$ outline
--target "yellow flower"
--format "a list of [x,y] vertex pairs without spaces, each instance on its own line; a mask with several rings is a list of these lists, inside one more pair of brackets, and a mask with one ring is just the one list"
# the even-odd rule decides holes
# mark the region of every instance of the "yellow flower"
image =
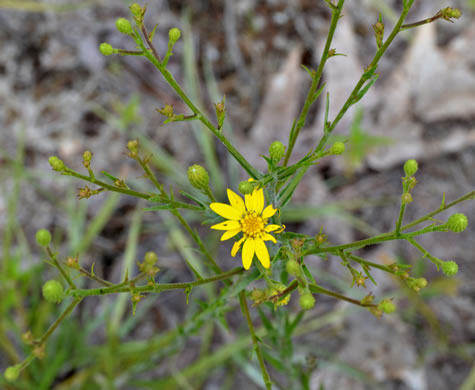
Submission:
[[250,268],[255,253],[264,268],[270,268],[270,259],[268,250],[264,241],[271,241],[276,243],[276,239],[270,234],[272,232],[279,233],[285,228],[275,224],[268,224],[268,219],[272,217],[277,211],[271,204],[264,208],[264,193],[262,188],[255,188],[251,194],[245,196],[245,200],[230,189],[227,190],[228,198],[230,204],[218,203],[210,203],[210,209],[227,220],[221,223],[211,226],[211,229],[226,231],[221,238],[222,241],[232,238],[242,232],[244,236],[236,242],[232,249],[231,254],[233,258],[242,246],[242,258],[243,266],[246,270]]

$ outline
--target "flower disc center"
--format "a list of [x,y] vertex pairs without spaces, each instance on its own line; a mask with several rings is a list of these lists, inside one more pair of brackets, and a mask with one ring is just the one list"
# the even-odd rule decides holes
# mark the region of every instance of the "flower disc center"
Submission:
[[243,233],[251,237],[255,237],[258,234],[264,231],[264,222],[263,218],[255,213],[248,213],[240,220],[241,224]]

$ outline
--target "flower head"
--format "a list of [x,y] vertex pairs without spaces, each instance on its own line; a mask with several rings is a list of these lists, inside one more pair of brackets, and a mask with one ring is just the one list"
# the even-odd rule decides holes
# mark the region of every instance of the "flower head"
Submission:
[[270,268],[270,259],[268,250],[264,241],[271,241],[276,243],[276,239],[270,233],[272,232],[279,233],[285,228],[275,224],[268,224],[268,220],[278,211],[271,204],[264,208],[264,193],[262,188],[256,188],[249,194],[245,194],[245,200],[228,188],[227,193],[230,204],[218,203],[210,203],[210,209],[227,220],[210,227],[212,229],[225,231],[221,238],[221,242],[242,233],[242,238],[236,241],[232,249],[231,254],[233,258],[242,246],[242,258],[243,266],[246,270],[250,268],[255,254],[264,268]]

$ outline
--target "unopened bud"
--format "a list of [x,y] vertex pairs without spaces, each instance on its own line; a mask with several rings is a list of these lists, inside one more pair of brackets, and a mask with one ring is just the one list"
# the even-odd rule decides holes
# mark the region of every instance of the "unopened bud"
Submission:
[[116,20],[116,27],[118,31],[122,33],[127,35],[131,35],[133,31],[132,28],[131,24],[128,19],[122,18],[120,18]]
[[407,176],[414,176],[418,169],[418,164],[416,160],[412,159],[408,160],[407,160],[404,165],[404,171],[406,175]]
[[330,153],[334,155],[340,155],[344,152],[345,148],[345,144],[342,142],[335,142],[330,149]]
[[453,232],[462,232],[467,228],[468,224],[468,219],[464,214],[460,213],[457,213],[450,216],[447,222],[447,228]]
[[209,176],[207,171],[201,165],[195,164],[188,168],[188,177],[190,184],[197,189],[202,190],[206,190],[209,186]]
[[276,163],[280,161],[284,155],[286,147],[285,146],[282,142],[278,141],[273,141],[269,147],[269,155],[272,160]]
[[303,310],[307,310],[312,309],[315,305],[315,299],[311,293],[309,292],[308,292],[301,295],[299,301],[300,305]]
[[65,165],[63,161],[57,157],[55,156],[51,156],[48,160],[50,165],[53,170],[60,172],[64,170],[65,169]]
[[57,281],[55,280],[51,280],[49,281],[48,281],[43,285],[42,290],[43,296],[47,301],[55,303],[59,303],[63,300],[64,296],[63,286]]
[[447,261],[442,264],[442,270],[445,275],[449,276],[453,276],[457,274],[458,270],[458,264],[453,261]]
[[106,42],[102,43],[101,43],[99,47],[99,51],[105,56],[108,56],[117,53],[117,49],[115,49],[108,43],[104,43]]
[[251,182],[247,181],[241,181],[239,184],[238,189],[240,193],[246,195],[246,194],[250,194],[253,192],[254,188],[254,187]]
[[41,229],[37,231],[35,236],[37,244],[41,246],[46,247],[50,244],[51,240],[51,235],[49,231],[45,229]]

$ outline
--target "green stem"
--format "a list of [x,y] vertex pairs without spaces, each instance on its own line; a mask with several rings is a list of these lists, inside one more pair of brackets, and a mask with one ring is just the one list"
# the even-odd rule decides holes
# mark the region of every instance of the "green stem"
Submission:
[[416,241],[412,238],[407,238],[408,242],[410,243],[416,248],[423,254],[423,257],[427,257],[430,261],[431,260],[436,266],[438,270],[441,265],[442,267],[443,262],[439,259],[435,257],[432,255]]
[[[314,152],[322,150],[327,141],[330,134],[335,128],[348,109],[353,105],[358,94],[361,89],[369,78],[368,72],[365,71],[335,118],[328,127]],[[386,51],[396,36],[399,32],[412,4],[412,0],[403,10],[399,18],[397,23],[389,36],[382,46],[377,51],[370,64],[366,69],[369,70],[376,68],[380,59]]]
[[347,257],[356,262],[360,264],[370,266],[368,267],[376,268],[389,273],[396,274],[396,272],[389,267],[376,263],[371,262],[364,259],[358,256],[351,254],[346,254]]
[[410,228],[428,220],[434,216],[452,207],[457,204],[469,199],[474,199],[475,197],[475,191],[473,191],[466,194],[452,202],[448,204],[442,204],[439,208],[412,222],[408,224],[401,227],[401,231],[406,230]]
[[51,251],[50,246],[46,247],[46,251],[50,259],[58,270],[59,270],[62,275],[66,281],[72,289],[76,289],[77,287],[76,286],[68,274],[57,260],[56,255]]
[[[70,314],[77,305],[81,302],[82,298],[83,297],[76,297],[61,315],[56,320],[49,328],[41,338],[37,342],[40,346],[47,341],[47,340],[50,336],[64,319]],[[77,291],[75,290],[70,290],[73,291]]]
[[113,286],[114,284],[99,277],[90,273],[90,272],[85,269],[81,267],[77,270],[81,273],[91,279],[94,280],[100,284],[101,284],[107,287]]
[[292,130],[289,137],[289,142],[286,154],[284,159],[283,166],[287,165],[300,132],[303,127],[310,108],[315,99],[314,99],[317,88],[320,82],[324,67],[327,61],[330,57],[329,53],[331,44],[343,6],[345,0],[339,0],[338,5],[332,7],[332,15],[331,22],[325,46],[321,58],[317,71],[315,73],[303,107],[295,126]]
[[209,278],[197,280],[192,282],[176,283],[169,283],[148,285],[130,288],[130,281],[121,283],[121,284],[110,287],[90,289],[82,289],[70,290],[68,294],[76,298],[82,298],[88,296],[104,295],[108,294],[123,293],[140,293],[153,292],[157,293],[162,291],[180,289],[186,289],[222,280],[226,280],[233,276],[243,272],[243,267],[238,267],[230,271],[219,274]]
[[396,236],[399,236],[401,228],[401,226],[404,215],[406,204],[401,201],[400,209],[398,218],[396,222],[396,227],[395,232]]
[[247,321],[248,326],[251,334],[252,341],[258,360],[264,382],[267,390],[272,390],[272,383],[269,375],[266,368],[264,359],[254,327],[251,319],[247,302],[245,294],[245,290],[242,290],[239,295],[241,307],[241,309]]
[[91,183],[95,184],[108,190],[114,192],[122,193],[123,194],[133,196],[138,198],[149,199],[151,195],[139,192],[125,188],[117,187],[101,181],[95,178],[92,178],[88,176],[83,175],[68,168],[62,172],[63,175],[72,176]]
[[350,298],[346,296],[324,288],[316,284],[309,284],[309,288],[311,292],[315,293],[319,293],[334,297],[335,298],[346,301],[353,304],[364,307],[376,307],[376,305],[374,304],[366,303],[362,303],[361,301]]
[[179,84],[175,80],[172,75],[162,64],[156,50],[153,45],[148,39],[148,36],[144,33],[145,27],[141,30],[144,34],[145,39],[151,51],[151,52],[146,48],[139,34],[135,35],[135,41],[144,52],[149,61],[157,68],[168,83],[180,97],[183,101],[204,125],[221,141],[228,151],[248,173],[252,178],[259,179],[261,175],[240,153],[224,135],[222,131],[218,130],[194,104],[188,97]]

